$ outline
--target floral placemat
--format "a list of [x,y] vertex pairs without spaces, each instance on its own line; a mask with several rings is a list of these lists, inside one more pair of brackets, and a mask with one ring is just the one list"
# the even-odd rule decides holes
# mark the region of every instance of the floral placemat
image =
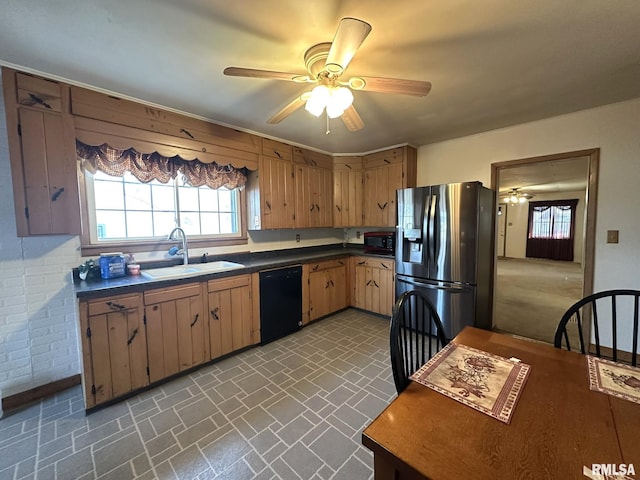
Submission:
[[590,384],[590,389],[640,404],[640,368],[617,363],[606,359],[599,358],[592,356],[587,356]]
[[467,346],[452,342],[440,351],[414,374],[410,376],[411,379],[472,408],[508,424],[525,383],[528,377],[530,366],[521,362],[502,357]]

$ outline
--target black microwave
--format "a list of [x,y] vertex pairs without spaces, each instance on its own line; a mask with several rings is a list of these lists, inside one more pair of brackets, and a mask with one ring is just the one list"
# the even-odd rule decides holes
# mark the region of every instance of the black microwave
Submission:
[[395,250],[395,232],[381,231],[383,232],[364,232],[364,248],[365,252],[386,254],[393,255]]

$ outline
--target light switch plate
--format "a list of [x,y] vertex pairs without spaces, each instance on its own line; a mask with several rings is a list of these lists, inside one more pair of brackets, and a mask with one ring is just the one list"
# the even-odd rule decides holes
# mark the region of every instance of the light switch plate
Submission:
[[619,243],[619,231],[617,230],[608,230],[607,233],[607,243],[612,243],[616,244]]

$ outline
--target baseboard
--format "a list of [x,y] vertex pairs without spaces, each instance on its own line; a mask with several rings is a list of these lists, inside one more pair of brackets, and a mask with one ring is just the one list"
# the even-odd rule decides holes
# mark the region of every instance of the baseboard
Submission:
[[7,412],[13,409],[21,407],[40,399],[53,395],[59,392],[80,384],[81,382],[81,377],[80,373],[75,375],[59,380],[19,393],[1,399],[3,412]]

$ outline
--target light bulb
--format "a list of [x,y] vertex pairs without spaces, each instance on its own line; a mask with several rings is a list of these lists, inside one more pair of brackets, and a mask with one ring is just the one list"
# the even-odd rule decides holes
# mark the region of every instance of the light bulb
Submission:
[[335,103],[338,107],[344,111],[352,104],[353,100],[353,94],[348,88],[344,87],[336,87],[332,93],[331,103]]
[[317,117],[322,113],[325,107],[331,98],[331,94],[326,86],[322,85],[319,85],[312,90],[310,98],[306,101],[305,109],[312,114]]
[[520,197],[519,198],[519,203],[524,203],[526,202],[526,198],[522,196]]
[[511,201],[509,202],[516,204],[514,203],[518,203],[518,197],[514,194],[512,194],[509,200]]

